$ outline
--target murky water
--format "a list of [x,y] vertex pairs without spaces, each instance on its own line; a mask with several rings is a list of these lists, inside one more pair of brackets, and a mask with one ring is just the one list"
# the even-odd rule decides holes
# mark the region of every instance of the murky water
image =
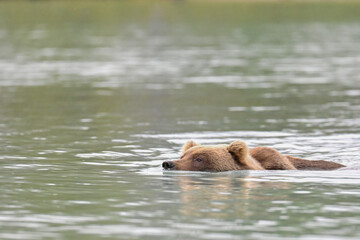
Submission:
[[[278,4],[159,2],[56,2],[21,2],[7,1],[0,4],[0,239],[337,239],[360,239],[360,171],[360,133],[360,4]],[[272,146],[283,153],[311,159],[321,159],[339,162],[355,169],[326,172],[308,171],[243,171],[222,173],[166,172],[159,167],[164,160],[178,159],[181,145],[190,138],[203,144],[227,143],[242,138],[252,147],[260,145]]]

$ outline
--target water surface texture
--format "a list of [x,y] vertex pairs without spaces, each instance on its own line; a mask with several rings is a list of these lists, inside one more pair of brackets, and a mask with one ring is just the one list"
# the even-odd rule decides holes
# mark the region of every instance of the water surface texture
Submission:
[[[360,239],[360,169],[360,111],[360,3],[216,3],[176,1],[1,1],[0,7],[0,239],[266,239]],[[226,144],[239,139],[245,140],[251,147],[262,145],[271,146],[283,153],[305,158],[329,160],[344,164],[353,170],[323,171],[244,171],[220,173],[172,172],[161,170],[161,161],[179,159],[181,147],[190,138],[202,144]]]

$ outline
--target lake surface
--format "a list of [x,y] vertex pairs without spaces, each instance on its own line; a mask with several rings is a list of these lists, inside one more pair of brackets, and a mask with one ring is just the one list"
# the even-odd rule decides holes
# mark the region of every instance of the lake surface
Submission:
[[[360,3],[217,3],[174,1],[145,2],[133,1],[63,1],[1,1],[0,7],[0,239],[314,239],[360,239],[360,169],[360,107]],[[251,147],[262,145],[274,147],[281,152],[305,158],[329,160],[344,164],[354,170],[322,171],[243,171],[219,173],[178,172],[162,171],[161,162],[179,158],[181,146],[189,139],[205,144],[227,144],[239,139],[245,140]]]

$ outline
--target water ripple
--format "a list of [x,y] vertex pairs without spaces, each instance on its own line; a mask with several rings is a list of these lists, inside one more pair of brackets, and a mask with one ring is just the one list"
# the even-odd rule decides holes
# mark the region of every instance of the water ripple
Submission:
[[129,153],[116,152],[110,151],[103,151],[99,153],[80,153],[75,155],[76,157],[85,158],[100,158],[104,159],[113,158],[121,158],[133,156],[133,154]]

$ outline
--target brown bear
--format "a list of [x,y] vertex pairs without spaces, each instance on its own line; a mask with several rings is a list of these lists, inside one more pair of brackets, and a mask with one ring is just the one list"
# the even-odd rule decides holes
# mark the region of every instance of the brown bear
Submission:
[[165,161],[162,165],[164,169],[169,170],[205,171],[216,172],[238,170],[313,170],[331,170],[340,168],[346,166],[333,162],[320,160],[314,161],[283,155],[274,149],[269,147],[256,147],[250,150],[244,141],[235,141],[229,145],[202,146],[192,141],[188,141],[183,147],[181,159],[173,161]]

